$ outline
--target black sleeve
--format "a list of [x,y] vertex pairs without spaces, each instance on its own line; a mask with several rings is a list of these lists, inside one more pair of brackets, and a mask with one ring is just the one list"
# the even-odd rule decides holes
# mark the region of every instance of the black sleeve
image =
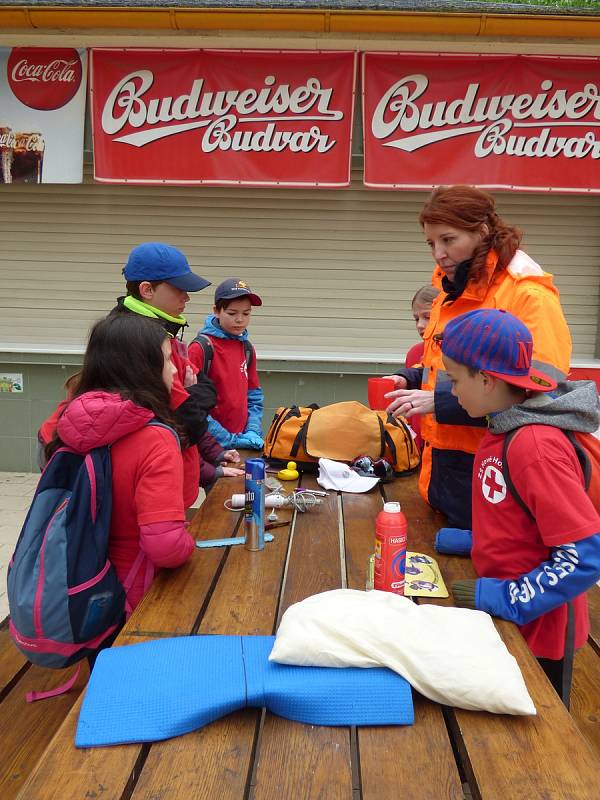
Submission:
[[198,383],[186,388],[189,396],[175,411],[176,419],[185,431],[189,446],[197,444],[207,430],[207,417],[211,410],[216,405],[217,393],[214,384],[206,375],[198,374]]
[[407,368],[401,369],[393,374],[403,377],[407,380],[407,389],[420,389],[422,384],[423,372],[423,368]]

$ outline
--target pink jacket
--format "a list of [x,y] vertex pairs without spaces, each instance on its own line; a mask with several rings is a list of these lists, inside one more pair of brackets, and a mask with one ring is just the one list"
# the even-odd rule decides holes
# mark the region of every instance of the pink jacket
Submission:
[[127,595],[130,607],[134,609],[151,582],[156,567],[175,567],[187,560],[195,548],[195,543],[184,527],[185,518],[182,495],[183,465],[178,443],[172,432],[164,427],[146,425],[153,417],[153,413],[114,393],[97,391],[84,394],[71,401],[58,421],[57,431],[64,444],[80,453],[104,445],[111,445],[112,481],[112,508],[109,556],[120,579],[124,583],[141,551],[145,555]]

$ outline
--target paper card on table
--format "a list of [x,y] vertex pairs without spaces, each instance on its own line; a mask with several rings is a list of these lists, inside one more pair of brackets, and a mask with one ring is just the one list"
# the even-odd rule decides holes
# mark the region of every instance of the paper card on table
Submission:
[[414,552],[407,552],[406,557],[405,595],[413,597],[430,597],[445,598],[449,595],[436,560],[425,554]]

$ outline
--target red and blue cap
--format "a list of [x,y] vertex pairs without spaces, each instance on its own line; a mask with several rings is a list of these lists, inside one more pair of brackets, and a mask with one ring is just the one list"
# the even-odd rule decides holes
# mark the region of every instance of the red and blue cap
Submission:
[[533,347],[532,335],[526,325],[516,317],[505,310],[493,309],[480,309],[463,314],[448,323],[442,335],[442,354],[464,366],[483,371],[508,383],[524,389],[546,392],[556,388],[556,382],[546,374],[532,367]]
[[124,277],[128,281],[163,281],[170,284],[183,291],[190,292],[200,291],[210,285],[210,281],[192,272],[187,259],[181,251],[171,245],[159,242],[146,242],[134,248],[129,255],[128,260],[123,270]]

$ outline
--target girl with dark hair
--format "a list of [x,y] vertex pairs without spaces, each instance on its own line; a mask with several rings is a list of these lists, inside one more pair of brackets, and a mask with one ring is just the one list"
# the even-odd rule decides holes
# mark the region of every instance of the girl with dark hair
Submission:
[[[55,436],[46,449],[48,457],[63,444],[79,452],[86,452],[96,447],[111,445],[112,480],[112,513],[108,555],[122,583],[130,576],[126,588],[128,609],[135,608],[152,581],[156,567],[175,567],[186,561],[195,548],[194,539],[186,532],[183,499],[183,463],[173,413],[170,408],[170,392],[176,370],[171,360],[171,342],[165,330],[153,321],[135,314],[112,314],[96,323],[91,332],[78,383],[72,398],[59,418]],[[138,565],[135,575],[130,575],[134,563]]]
[[571,353],[571,339],[552,277],[520,249],[521,231],[503,220],[496,212],[494,199],[489,193],[470,186],[457,185],[435,189],[419,215],[419,220],[436,264],[431,282],[442,290],[433,303],[430,320],[424,332],[423,367],[399,370],[394,377],[397,389],[387,395],[391,400],[388,412],[409,418],[421,414],[421,434],[424,444],[419,485],[422,496],[436,509],[446,514],[450,525],[471,529],[471,485],[473,456],[485,431],[486,419],[471,419],[451,394],[451,385],[443,369],[440,342],[445,325],[460,314],[480,308],[497,308],[509,311],[525,323],[532,333],[534,346],[534,366],[559,381],[564,380],[568,371]]

